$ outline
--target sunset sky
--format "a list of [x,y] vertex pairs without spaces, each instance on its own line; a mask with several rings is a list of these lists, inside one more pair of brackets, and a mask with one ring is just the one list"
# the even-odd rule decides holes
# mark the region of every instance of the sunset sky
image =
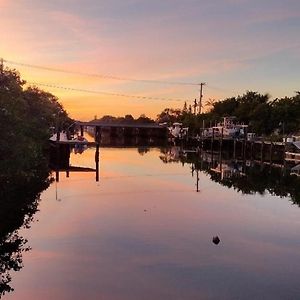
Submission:
[[[98,0],[50,0],[0,0],[0,56],[9,61],[90,74],[109,75],[117,77],[147,80],[195,83],[206,82],[204,93],[204,102],[210,98],[219,99],[244,93],[247,89],[269,94],[273,97],[292,96],[300,87],[300,0],[294,0],[112,0],[108,1]],[[28,82],[59,86],[77,89],[135,96],[156,97],[161,99],[142,99],[59,89],[51,87],[41,86],[42,89],[49,91],[58,96],[60,100],[73,118],[87,120],[107,114],[119,116],[130,113],[136,117],[143,113],[153,118],[166,107],[182,107],[185,100],[190,104],[199,96],[199,88],[195,85],[179,85],[138,81],[119,80],[49,71],[8,63],[7,66],[17,68]],[[162,98],[178,99],[177,101]]]

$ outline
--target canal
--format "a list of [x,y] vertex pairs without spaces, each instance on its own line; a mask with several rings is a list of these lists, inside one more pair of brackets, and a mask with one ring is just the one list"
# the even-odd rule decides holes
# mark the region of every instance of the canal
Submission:
[[[188,152],[180,159],[176,149],[142,148],[101,148],[100,153],[100,180],[96,182],[94,172],[70,172],[69,177],[63,172],[59,175],[59,182],[54,182],[41,194],[38,209],[28,227],[20,229],[17,234],[27,240],[31,249],[22,253],[23,266],[19,272],[11,272],[11,285],[15,290],[4,295],[3,299],[73,299],[133,300],[226,299],[300,299],[300,278],[300,209],[297,203],[297,187],[291,188],[292,197],[288,192],[276,192],[276,186],[283,184],[272,172],[266,171],[260,181],[254,174],[257,181],[263,184],[270,173],[274,188],[260,187],[256,189],[246,179],[246,171],[238,168],[240,175],[229,171],[221,176],[222,169],[217,165],[213,167],[217,175],[205,170],[196,171],[196,163],[188,159]],[[95,149],[91,148],[80,154],[71,154],[70,165],[95,168]],[[217,235],[220,240],[219,245],[212,241]],[[229,180],[232,175],[238,177],[234,183]],[[251,186],[244,189],[238,187],[242,184]],[[292,179],[297,183],[297,178]]]

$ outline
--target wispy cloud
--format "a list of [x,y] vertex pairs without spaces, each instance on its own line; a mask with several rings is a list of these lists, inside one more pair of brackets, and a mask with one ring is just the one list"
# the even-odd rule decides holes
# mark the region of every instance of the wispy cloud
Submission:
[[[183,1],[177,0],[158,1],[134,0],[95,1],[70,0],[62,1],[20,0],[12,1],[0,0],[0,33],[2,40],[0,44],[0,54],[8,59],[70,70],[144,79],[175,80],[192,82],[209,81],[212,85],[229,86],[235,89],[243,89],[248,83],[250,77],[261,78],[261,83],[270,84],[270,79],[275,78],[271,70],[274,65],[274,57],[280,61],[285,70],[282,86],[289,87],[294,82],[296,66],[300,69],[298,50],[300,46],[298,36],[300,9],[300,2],[295,0],[282,1],[278,0],[218,0],[214,1],[192,0]],[[133,83],[129,81],[117,81],[40,71],[26,68],[19,68],[30,81],[39,81],[89,89],[125,92],[130,94],[157,95],[172,97],[178,96],[193,99],[198,92],[193,88],[155,86]],[[67,101],[79,94],[53,91]],[[159,110],[163,104],[154,103],[150,111]],[[127,110],[130,106],[130,98],[123,102]],[[136,107],[142,108],[132,101],[131,109],[137,111]],[[288,72],[290,64],[294,66],[293,74]],[[262,73],[261,65],[266,66]],[[217,94],[211,94],[206,97],[212,97]],[[82,101],[86,98],[80,94]],[[222,97],[222,93],[218,92],[218,96]],[[76,110],[75,115],[81,112]]]

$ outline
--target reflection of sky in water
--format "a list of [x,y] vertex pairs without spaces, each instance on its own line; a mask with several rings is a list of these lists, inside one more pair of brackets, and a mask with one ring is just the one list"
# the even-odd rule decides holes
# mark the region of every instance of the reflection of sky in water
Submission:
[[[61,173],[61,181],[56,185],[59,202],[55,200],[56,184],[43,193],[39,212],[36,216],[39,222],[34,223],[31,229],[23,232],[34,250],[24,255],[24,269],[14,275],[13,281],[16,291],[8,295],[6,299],[147,299],[298,299],[300,295],[298,280],[300,273],[300,241],[299,237],[300,221],[300,209],[287,200],[267,195],[243,195],[213,182],[206,176],[200,173],[200,193],[195,192],[196,179],[191,177],[190,166],[178,164],[163,164],[159,157],[159,151],[155,149],[143,155],[138,154],[137,149],[101,149],[100,182],[96,183],[94,173],[71,173],[68,179]],[[88,150],[82,155],[73,155],[71,161],[73,165],[94,167],[94,150]],[[211,242],[213,235],[220,235],[221,243],[217,246]]]

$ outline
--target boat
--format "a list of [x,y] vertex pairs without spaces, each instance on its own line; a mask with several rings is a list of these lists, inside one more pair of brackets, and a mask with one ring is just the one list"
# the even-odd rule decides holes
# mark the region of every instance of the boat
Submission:
[[81,153],[88,148],[87,144],[89,143],[87,139],[83,136],[79,135],[76,137],[72,139],[73,138],[69,138],[68,134],[64,131],[63,131],[58,134],[56,133],[51,136],[49,140],[52,142],[72,145],[74,148],[74,150],[75,154],[80,153]]
[[290,175],[293,175],[300,176],[300,164],[298,164],[292,168],[291,169]]
[[244,137],[246,133],[246,129],[248,125],[241,124],[237,124],[235,121],[236,117],[230,116],[232,117],[225,117],[223,118],[223,122],[218,123],[217,125],[206,129],[204,129],[203,134],[204,137],[218,137],[222,136],[225,138],[235,138]]
[[188,133],[188,127],[184,127],[183,128],[182,123],[176,122],[174,122],[171,127],[168,127],[170,135],[174,138],[178,138],[180,139],[186,137]]
[[65,142],[69,141],[67,134],[65,131],[61,131],[61,132],[58,133],[60,134],[54,133],[49,139],[49,140],[54,142],[58,141],[62,141]]

